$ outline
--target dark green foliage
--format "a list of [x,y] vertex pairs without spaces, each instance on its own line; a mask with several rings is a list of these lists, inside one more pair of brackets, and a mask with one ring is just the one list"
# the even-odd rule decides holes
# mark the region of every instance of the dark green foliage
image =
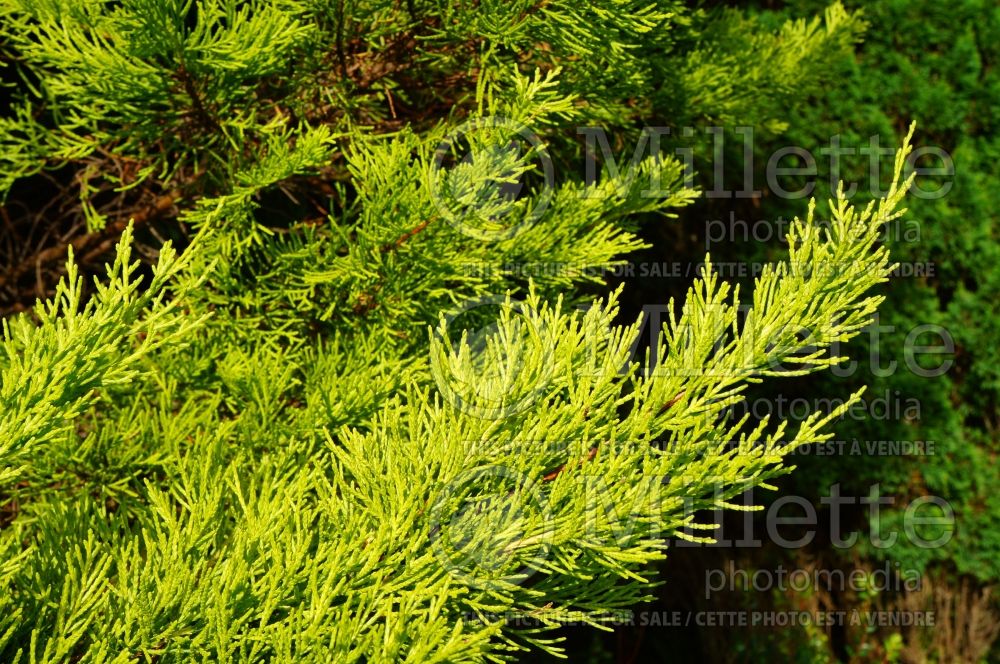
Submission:
[[[899,263],[932,265],[933,277],[898,276],[886,288],[887,302],[878,324],[895,328],[881,333],[881,368],[895,360],[897,369],[888,376],[874,375],[866,365],[872,353],[867,334],[850,354],[861,363],[848,385],[870,384],[872,393],[920,401],[919,420],[901,417],[846,419],[837,425],[838,439],[934,440],[934,456],[805,458],[793,480],[799,490],[841,482],[856,490],[877,482],[903,503],[924,493],[945,497],[958,509],[956,537],[946,547],[929,552],[909,551],[904,542],[882,553],[922,568],[928,555],[986,583],[1000,579],[1000,479],[993,462],[1000,447],[1000,346],[1000,246],[996,213],[1000,200],[994,184],[1000,176],[1000,141],[996,113],[1000,105],[1000,8],[989,2],[938,3],[886,1],[865,5],[865,18],[877,25],[895,25],[893,32],[870,32],[857,58],[836,60],[837,89],[801,111],[803,118],[789,129],[782,142],[808,146],[826,143],[838,133],[845,147],[865,145],[873,134],[890,146],[911,117],[920,124],[921,144],[943,147],[954,159],[954,177],[921,177],[918,185],[930,193],[947,185],[947,194],[932,198],[913,196],[908,221],[886,233],[886,241]],[[915,344],[941,345],[940,338],[931,333],[912,337],[907,350],[906,336],[920,326],[937,326],[954,339],[955,352],[934,356],[912,351]],[[863,155],[843,158],[843,179],[864,182],[869,164]],[[763,219],[794,213],[794,207],[770,198],[759,212]],[[826,196],[830,167],[821,161],[815,196]],[[831,376],[808,386],[816,397],[842,382]],[[952,367],[934,376],[919,375],[911,366],[932,370],[946,361]],[[818,3],[790,3],[795,11],[812,11]],[[942,165],[939,159],[927,158],[916,165],[932,169]],[[855,200],[862,203],[871,194],[862,188]]]
[[[831,193],[831,159],[820,152],[836,136],[843,148],[865,148],[875,136],[883,148],[894,145],[913,119],[918,123],[917,144],[943,148],[953,160],[954,175],[920,175],[916,183],[924,192],[947,191],[942,196],[911,196],[906,219],[888,229],[883,239],[902,268],[880,291],[888,298],[878,317],[878,344],[867,332],[848,350],[841,377],[829,372],[786,384],[766,384],[750,398],[820,404],[836,392],[868,385],[867,399],[882,399],[883,406],[838,420],[835,437],[846,445],[839,454],[806,453],[795,456],[796,471],[780,482],[781,491],[807,497],[820,513],[820,538],[804,551],[784,551],[774,546],[749,554],[761,568],[772,569],[776,563],[802,565],[802,553],[826,567],[850,570],[889,563],[917,573],[937,589],[927,601],[993,586],[1000,578],[1000,474],[995,463],[1000,449],[1000,237],[998,222],[1000,163],[1000,9],[995,2],[972,0],[953,2],[883,0],[845,3],[861,11],[871,27],[855,53],[827,59],[830,83],[794,106],[784,134],[776,138],[755,132],[754,185],[766,190],[766,161],[779,147],[800,146],[817,158],[816,177],[782,178],[782,185],[791,190],[812,182],[814,196],[823,199]],[[886,661],[889,652],[905,645],[909,654],[901,660],[978,661],[990,649],[989,637],[961,636],[966,651],[940,651],[943,629],[906,630],[843,630],[831,645],[826,629],[814,651],[816,629],[782,630],[786,653],[817,662],[849,657],[853,661]],[[765,192],[761,198],[696,203],[697,211],[681,220],[700,243],[706,241],[705,220],[744,220],[766,231],[797,214],[800,201]],[[860,531],[859,544],[838,550],[824,536],[831,511],[819,502],[836,484],[846,496],[866,496],[873,486],[895,505],[882,508],[878,532],[899,534],[894,544],[884,549],[871,543],[876,528],[865,507],[843,511],[842,532]],[[904,536],[904,509],[922,496],[941,496],[955,511],[953,534],[944,546],[920,547]],[[752,239],[711,245],[719,260],[768,261],[786,249],[775,233],[764,246]],[[860,185],[852,201],[860,205],[878,196],[869,186],[870,156],[859,152],[840,157],[839,178]],[[758,3],[757,19],[773,27],[821,9],[821,2],[793,0],[781,3]],[[775,634],[750,630],[735,633],[722,647],[740,650],[749,662],[775,648]],[[974,607],[984,624],[995,622],[996,600],[967,592],[951,612],[930,603],[947,620]],[[929,441],[933,454],[869,454],[868,441]],[[741,136],[728,132],[726,188],[743,188]],[[837,598],[839,609],[884,607],[900,598],[891,592],[872,600],[852,595]],[[795,592],[766,599],[766,605],[802,599]],[[929,155],[916,162],[917,167],[939,168],[941,160]],[[757,605],[760,593],[745,593],[746,602]],[[921,345],[939,346],[941,354],[926,353]],[[938,329],[955,343],[950,353]],[[707,555],[704,566],[725,563]],[[667,565],[668,574],[689,569]],[[788,158],[782,165],[805,165]],[[883,158],[881,177],[889,166]]]

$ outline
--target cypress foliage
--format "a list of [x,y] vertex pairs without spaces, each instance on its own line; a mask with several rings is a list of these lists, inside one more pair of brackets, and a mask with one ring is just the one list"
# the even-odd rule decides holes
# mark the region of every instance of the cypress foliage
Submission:
[[[657,154],[589,183],[578,172],[586,157],[573,127],[602,126],[633,139],[645,123],[752,122],[780,130],[782,105],[818,82],[826,53],[851,45],[862,26],[858,17],[833,4],[822,21],[792,22],[769,34],[740,14],[707,12],[678,2],[499,2],[461,3],[288,0],[3,0],[3,47],[19,82],[0,127],[7,195],[44,170],[71,182],[89,233],[73,239],[63,279],[49,299],[4,321],[0,382],[0,658],[11,661],[497,661],[529,648],[559,652],[548,631],[570,620],[600,626],[648,595],[650,562],[663,557],[669,540],[711,537],[695,515],[790,470],[783,458],[802,442],[824,440],[836,412],[815,414],[790,431],[782,421],[750,428],[721,416],[751,382],[813,372],[839,360],[828,349],[857,335],[881,301],[868,293],[891,268],[878,229],[900,214],[906,139],[886,198],[860,211],[837,195],[822,227],[811,204],[789,231],[789,259],[767,267],[744,299],[708,267],[662,327],[659,362],[635,356],[642,323],[617,324],[619,293],[594,298],[581,289],[642,244],[636,224],[672,214],[694,199],[681,159]],[[80,274],[71,248],[94,249],[92,238],[118,240],[111,265],[91,286]],[[167,239],[145,265],[133,257],[139,233]],[[510,265],[562,266],[527,276]],[[5,285],[27,277],[12,264]]]

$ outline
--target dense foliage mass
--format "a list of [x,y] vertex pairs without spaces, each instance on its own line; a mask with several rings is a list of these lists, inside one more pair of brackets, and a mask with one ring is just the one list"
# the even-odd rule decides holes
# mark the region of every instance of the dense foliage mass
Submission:
[[[755,382],[809,374],[839,361],[829,349],[858,335],[882,299],[871,292],[891,271],[879,230],[900,215],[908,137],[896,157],[885,197],[863,209],[834,194],[824,226],[804,202],[788,234],[788,256],[769,265],[744,296],[707,267],[658,333],[664,353],[654,366],[635,350],[642,322],[616,323],[618,294],[586,295],[626,253],[641,248],[639,224],[660,223],[697,197],[678,156],[654,154],[588,181],[579,127],[600,127],[630,147],[648,124],[676,129],[670,145],[703,151],[681,128],[719,123],[751,124],[773,134],[784,129],[787,104],[819,87],[832,53],[848,51],[862,25],[837,3],[819,19],[787,21],[772,29],[735,11],[712,12],[677,2],[413,2],[284,0],[2,0],[0,36],[10,88],[0,123],[7,231],[1,287],[9,303],[0,366],[0,659],[15,661],[478,661],[508,658],[527,648],[557,651],[546,632],[567,621],[599,625],[649,595],[652,570],[671,539],[709,537],[695,516],[788,471],[785,459],[799,445],[829,438],[829,423],[851,402],[798,423],[730,421],[723,414]],[[110,267],[92,284],[82,277],[110,255]],[[35,293],[48,299],[25,311]]]

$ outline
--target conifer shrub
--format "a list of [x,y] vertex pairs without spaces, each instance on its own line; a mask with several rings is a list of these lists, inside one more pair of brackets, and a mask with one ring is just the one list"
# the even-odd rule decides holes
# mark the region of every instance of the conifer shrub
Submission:
[[[646,125],[750,121],[780,131],[785,104],[821,80],[827,55],[851,45],[862,26],[837,3],[819,20],[789,22],[770,32],[737,12],[711,12],[676,2],[405,3],[299,0],[3,0],[2,42],[9,88],[0,128],[8,231],[2,287],[9,302],[0,358],[0,655],[4,661],[497,661],[528,650],[559,652],[550,630],[569,621],[601,627],[647,596],[669,540],[712,537],[695,515],[788,472],[787,456],[803,442],[825,440],[842,407],[796,423],[727,421],[721,415],[753,383],[809,374],[839,361],[830,347],[857,336],[882,299],[871,292],[892,269],[879,230],[901,213],[909,138],[902,142],[886,197],[862,209],[835,194],[824,226],[809,203],[789,230],[787,258],[772,263],[743,295],[706,266],[659,332],[660,358],[635,353],[642,321],[618,321],[619,291],[593,295],[605,270],[639,247],[638,224],[661,223],[697,197],[681,157],[657,153],[591,179],[580,172],[587,158],[577,127],[601,127],[633,140]],[[45,297],[25,309],[25,283]]]

